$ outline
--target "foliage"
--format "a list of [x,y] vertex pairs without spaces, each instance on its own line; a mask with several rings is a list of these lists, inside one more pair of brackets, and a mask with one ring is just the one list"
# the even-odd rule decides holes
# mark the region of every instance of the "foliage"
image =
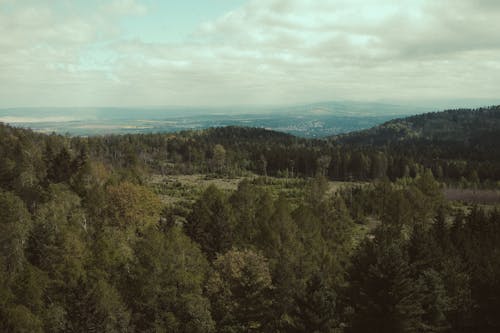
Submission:
[[269,296],[273,288],[271,275],[267,259],[251,250],[237,250],[233,249],[223,255],[219,255],[214,262],[214,270],[207,283],[207,292],[212,302],[214,318],[217,320],[217,332],[262,332],[269,319],[269,311],[272,306],[272,301]]
[[[0,332],[422,332],[498,332],[500,328],[500,212],[494,208],[453,206],[442,197],[443,183],[473,186],[472,190],[500,179],[497,140],[498,107],[471,111],[461,110],[418,116],[388,123],[374,130],[331,140],[309,140],[259,129],[228,127],[195,132],[93,137],[85,138],[38,134],[0,124]],[[194,185],[180,201],[162,201],[147,181],[156,173],[171,176],[156,192],[180,195],[176,173],[191,174],[197,172],[212,182],[212,186]],[[333,179],[362,181],[333,191],[328,182]],[[237,176],[227,188],[214,186],[227,176]]]

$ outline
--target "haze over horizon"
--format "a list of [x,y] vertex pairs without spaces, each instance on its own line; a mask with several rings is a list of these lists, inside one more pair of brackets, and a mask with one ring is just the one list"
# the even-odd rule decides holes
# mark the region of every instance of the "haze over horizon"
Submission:
[[500,83],[500,2],[489,0],[392,1],[330,0],[323,1],[303,0],[224,0],[169,2],[155,0],[69,1],[0,0],[0,108],[15,107],[70,107],[105,106],[125,107],[166,105],[208,107],[228,106],[301,104],[318,101],[347,100],[436,105],[434,107],[481,105],[497,102]]

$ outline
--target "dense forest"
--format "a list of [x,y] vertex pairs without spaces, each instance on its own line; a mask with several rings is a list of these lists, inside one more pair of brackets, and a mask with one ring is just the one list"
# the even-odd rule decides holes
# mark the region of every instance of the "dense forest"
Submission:
[[[470,205],[447,201],[443,195],[443,186],[498,188],[500,177],[500,154],[493,140],[500,131],[500,106],[476,110],[455,110],[395,120],[368,131],[321,140],[304,139],[262,129],[229,127],[179,133],[85,137],[41,134],[0,124],[0,332],[425,332],[468,332],[491,333],[500,331],[500,211],[496,205]],[[189,200],[165,202],[150,181],[153,175],[178,175],[195,173],[218,179],[239,178],[237,188],[228,190],[213,185],[201,189]],[[334,191],[328,188],[330,180],[345,181],[345,185]],[[293,191],[285,191],[297,183]]]
[[437,180],[467,186],[473,184],[492,187],[500,180],[500,149],[495,140],[500,136],[500,106],[473,110],[454,110],[427,114],[391,121],[373,129],[321,140],[305,139],[263,129],[234,127],[214,128],[201,131],[187,131],[174,134],[146,134],[81,138],[71,140],[73,150],[83,150],[92,157],[119,167],[129,168],[139,165],[162,174],[183,173],[218,173],[228,175],[241,175],[248,171],[262,175],[285,177],[313,177],[319,172],[333,180],[373,180],[387,178],[394,180],[403,177],[415,177],[426,169],[431,169]]

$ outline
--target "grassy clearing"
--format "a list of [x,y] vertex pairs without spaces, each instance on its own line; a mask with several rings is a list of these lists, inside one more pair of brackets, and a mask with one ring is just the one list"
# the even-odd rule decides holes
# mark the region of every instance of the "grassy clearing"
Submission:
[[361,224],[357,223],[354,225],[354,229],[352,241],[352,247],[353,249],[359,246],[359,245],[368,235],[372,234],[378,225],[382,222],[374,217],[367,217],[365,221],[365,223]]
[[[191,202],[197,198],[208,186],[213,185],[224,191],[230,192],[236,190],[240,182],[245,179],[252,181],[256,185],[264,187],[270,191],[274,197],[281,195],[285,195],[289,200],[296,203],[303,199],[308,180],[297,178],[283,178],[251,176],[249,177],[224,178],[219,178],[204,174],[195,174],[191,175],[170,175],[166,176],[160,175],[154,175],[149,178],[148,183],[161,198],[166,203],[174,203],[182,201]],[[331,195],[340,189],[347,186],[352,186],[359,183],[349,182],[330,181],[328,185],[327,195]]]
[[170,176],[152,175],[148,181],[149,184],[165,203],[169,204],[184,201],[191,202],[197,198],[208,186],[213,185],[225,191],[229,191],[236,190],[238,183],[244,178],[226,178],[222,179],[218,178],[210,178],[202,174],[196,174],[192,175],[168,175]]

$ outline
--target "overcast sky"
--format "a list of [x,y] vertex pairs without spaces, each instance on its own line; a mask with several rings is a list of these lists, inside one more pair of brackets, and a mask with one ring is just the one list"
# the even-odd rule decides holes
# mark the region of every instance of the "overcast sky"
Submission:
[[500,89],[500,1],[496,0],[231,0],[118,0],[110,1],[88,0],[0,0],[0,107],[33,106],[126,106],[189,105],[196,106],[288,104],[332,100],[377,101],[410,101],[471,98],[489,100],[498,98]]

